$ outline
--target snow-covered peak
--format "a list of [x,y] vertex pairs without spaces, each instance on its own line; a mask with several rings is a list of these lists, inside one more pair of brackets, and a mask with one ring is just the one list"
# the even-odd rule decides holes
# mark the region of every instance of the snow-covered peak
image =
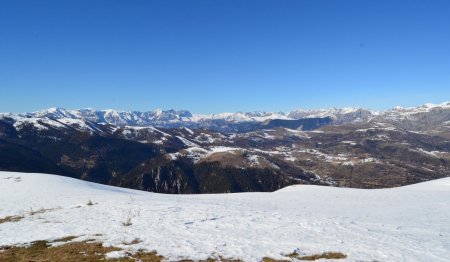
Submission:
[[52,108],[51,108],[26,114],[26,115],[34,117],[39,117],[60,118],[71,118],[74,116],[72,112],[63,108],[54,107]]
[[418,107],[421,108],[430,108],[428,109],[437,108],[450,108],[450,101],[446,101],[448,102],[439,103],[441,104],[426,103]]
[[[35,112],[18,115],[4,114],[0,115],[3,118],[7,116],[14,118],[14,116],[33,118],[68,119],[74,119],[93,122],[101,124],[109,124],[119,126],[155,126],[168,128],[177,127],[219,127],[229,124],[252,123],[260,123],[275,119],[293,120],[307,118],[321,118],[330,117],[334,124],[357,123],[366,123],[374,119],[401,119],[418,113],[439,112],[445,112],[450,109],[450,101],[438,104],[427,103],[417,107],[404,108],[399,106],[383,112],[374,111],[362,108],[350,107],[322,109],[302,109],[294,110],[288,113],[278,112],[227,112],[215,114],[194,114],[185,110],[166,110],[158,109],[151,111],[121,111],[112,109],[102,110],[87,109],[69,110],[62,108],[51,108]],[[441,117],[444,121],[449,120]]]
[[392,121],[407,120],[419,120],[420,115],[427,114],[432,114],[436,116],[436,117],[431,116],[428,118],[428,122],[432,121],[435,117],[437,122],[441,122],[450,120],[450,102],[446,102],[438,104],[426,103],[422,105],[415,107],[405,107],[397,106],[390,110],[384,112],[377,120],[388,120]]
[[322,109],[299,109],[291,111],[290,114],[303,114],[310,117],[314,117],[333,116],[337,114],[345,114],[354,113],[358,111],[359,110],[364,110],[366,109],[350,107],[338,108],[332,107],[334,108]]
[[195,119],[210,120],[223,120],[233,122],[261,122],[265,121],[269,119],[289,119],[285,113],[263,112],[238,112],[234,113],[228,112],[223,113],[214,114],[206,115],[194,115]]
[[153,112],[155,116],[161,116],[163,114],[163,110],[158,108],[159,109],[155,109]]
[[142,112],[138,111],[120,111],[112,109],[102,110],[98,111],[91,109],[68,110],[61,108],[52,108],[29,113],[23,116],[38,118],[45,117],[55,119],[60,119],[64,118],[84,120],[100,123],[104,123],[116,125],[135,125],[139,126],[152,125],[162,126],[194,124],[207,121],[224,121],[232,123],[249,122],[262,122],[271,119],[292,119],[284,113],[262,112],[245,112],[210,114],[194,114],[185,110],[166,110],[158,109],[151,111]]
[[391,110],[389,111],[400,112],[413,112],[411,113],[418,112],[427,112],[431,110],[438,109],[450,109],[450,102],[446,101],[448,102],[439,103],[439,104],[430,103],[426,103],[416,107],[408,107],[396,106]]
[[333,119],[337,123],[369,122],[374,116],[378,114],[376,111],[372,111],[365,109],[361,108],[347,107],[342,108],[317,109],[300,109],[292,111],[287,116],[295,119],[306,118],[320,118],[329,117]]

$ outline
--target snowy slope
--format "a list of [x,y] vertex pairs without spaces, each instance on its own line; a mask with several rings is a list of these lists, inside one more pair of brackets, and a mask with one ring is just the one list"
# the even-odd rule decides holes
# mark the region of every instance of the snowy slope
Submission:
[[[25,215],[21,221],[0,224],[0,246],[17,244],[44,239],[50,240],[71,235],[81,236],[77,240],[95,238],[107,244],[134,250],[141,248],[157,251],[168,259],[190,258],[201,259],[216,255],[239,258],[249,261],[257,261],[264,257],[283,258],[282,254],[287,254],[296,250],[305,254],[314,254],[332,250],[349,255],[347,261],[447,261],[450,256],[450,178],[442,179],[401,188],[374,190],[361,190],[312,186],[294,186],[272,193],[253,193],[210,195],[165,195],[111,187],[53,175],[0,172],[0,218],[10,215]],[[143,242],[125,247],[122,242],[130,242],[138,237]],[[51,209],[41,214],[29,215],[30,210],[42,209]],[[132,226],[122,226],[129,216]],[[89,199],[96,204],[91,206],[87,205]]]

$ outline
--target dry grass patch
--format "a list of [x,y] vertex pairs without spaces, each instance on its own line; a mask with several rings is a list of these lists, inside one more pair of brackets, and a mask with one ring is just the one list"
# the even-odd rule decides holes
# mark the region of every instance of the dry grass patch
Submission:
[[[51,262],[64,261],[96,262],[105,259],[105,254],[112,251],[117,251],[121,249],[113,247],[105,247],[100,243],[75,242],[53,247],[46,241],[36,241],[25,247],[3,247],[0,251],[0,261],[5,262],[18,262],[41,261]],[[135,261],[133,260],[115,260],[118,261]],[[70,239],[71,237],[65,238]]]
[[301,255],[297,253],[293,253],[286,256],[290,258],[291,259],[282,260],[278,260],[270,258],[267,257],[263,258],[263,262],[291,262],[292,260],[293,259],[305,261],[313,261],[321,259],[343,259],[347,258],[347,255],[337,252],[324,252],[326,253],[312,255],[304,256]]
[[280,260],[274,259],[267,257],[265,257],[261,260],[264,262],[290,262],[293,260]]
[[132,223],[130,218],[126,220],[127,221],[122,222],[122,225],[126,227],[133,225],[133,223]]
[[54,244],[56,242],[68,242],[79,237],[80,236],[69,236],[65,237],[53,240]]
[[3,248],[2,252],[0,252],[0,261],[8,262],[43,261],[53,262],[62,261],[72,261],[93,262],[103,260],[106,253],[119,250],[118,248],[110,247],[105,247],[100,243],[74,242],[55,247],[51,247],[47,241],[37,241],[26,247],[15,247]]
[[[122,249],[115,247],[106,247],[98,242],[87,242],[89,241],[67,243],[59,246],[51,246],[51,243],[46,241],[36,241],[27,246],[17,247],[8,246],[4,247],[0,247],[0,261],[5,262],[25,262],[36,261],[55,262],[66,261],[89,262],[107,261],[116,262],[133,262],[137,261],[150,262],[159,262],[163,261],[164,257],[160,256],[155,252],[150,252],[140,251],[134,254],[127,254],[128,257],[113,259],[106,259],[105,255],[110,252],[115,251],[119,251]],[[63,238],[57,239],[52,243],[59,242],[68,242],[78,237],[74,236],[69,236]]]
[[325,253],[307,256],[297,257],[296,258],[300,260],[311,261],[317,260],[320,259],[343,259],[347,258],[347,255],[337,252],[327,252]]
[[[3,218],[0,218],[0,224],[10,222],[18,222],[21,220],[26,216],[24,215],[15,215],[11,216],[7,216]],[[42,214],[48,212],[49,212],[60,209],[62,208],[50,208],[48,209],[43,208],[36,210],[30,209],[30,212],[26,213],[26,215],[35,216],[33,215]]]
[[0,224],[10,222],[17,222],[24,218],[23,216],[6,216],[8,217],[0,218]]
[[138,238],[136,238],[130,242],[122,242],[123,245],[133,245],[138,244],[142,242],[143,241]]
[[47,208],[49,209],[43,208],[41,208],[37,210],[30,209],[30,212],[28,214],[32,216],[38,214],[42,214],[48,212],[55,211],[53,210],[62,209],[60,208]]
[[236,259],[227,259],[220,256],[219,257],[218,259],[212,258],[210,258],[206,260],[182,260],[177,262],[196,262],[194,261],[203,262],[243,262],[242,260]]
[[[155,252],[148,252],[141,250],[135,253],[126,253],[127,257],[111,259],[106,259],[105,255],[110,252],[115,251],[121,251],[121,249],[116,247],[106,247],[98,242],[74,242],[52,247],[48,241],[36,241],[27,246],[19,247],[0,247],[0,261],[5,262],[35,262],[39,261],[52,262],[68,261],[87,262],[96,262],[100,261],[117,262],[135,262],[139,261],[146,262],[162,262],[165,258],[159,255]],[[220,257],[217,259],[197,260],[194,261],[202,262],[242,262],[242,260],[232,259],[227,259]],[[73,240],[76,236],[67,237],[55,240],[55,242],[60,242]],[[195,262],[192,260],[181,260],[180,262]]]
[[[23,262],[38,261],[53,262],[66,261],[89,262],[105,261],[116,262],[134,262],[138,261],[147,262],[162,262],[165,258],[159,255],[155,252],[148,252],[141,250],[133,254],[126,252],[127,257],[112,259],[106,259],[105,255],[110,252],[115,251],[122,251],[122,249],[115,247],[104,247],[102,243],[85,241],[81,242],[72,242],[52,247],[50,242],[44,241],[37,241],[25,246],[17,247],[10,246],[4,247],[0,247],[0,261],[5,262]],[[301,260],[312,261],[320,259],[342,259],[348,257],[344,254],[336,252],[327,252],[318,255],[302,256],[294,252],[287,256],[291,259],[281,260],[277,260],[267,257],[262,260],[264,262],[289,262],[293,260]],[[220,256],[217,258],[212,258],[205,260],[181,260],[177,262],[192,262],[196,261],[203,262],[243,262],[242,260],[236,259],[228,259]],[[68,242],[78,237],[75,236],[68,236],[53,241],[52,243]],[[140,243],[140,240],[136,239],[129,243],[134,244]]]
[[134,254],[130,254],[130,256],[126,258],[123,258],[111,260],[106,260],[108,261],[127,262],[135,261],[150,262],[160,262],[164,260],[164,257],[159,255],[155,252],[147,252],[141,251]]
[[126,221],[121,222],[122,224],[122,225],[127,227],[133,225],[132,221],[132,217],[130,212],[126,220]]

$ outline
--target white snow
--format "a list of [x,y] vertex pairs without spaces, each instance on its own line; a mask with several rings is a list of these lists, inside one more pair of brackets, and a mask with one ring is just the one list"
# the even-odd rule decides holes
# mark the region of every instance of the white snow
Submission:
[[10,117],[14,118],[31,117],[39,119],[48,117],[52,119],[59,119],[63,118],[85,120],[98,123],[107,123],[122,126],[128,125],[137,126],[152,126],[150,125],[163,126],[177,124],[176,126],[191,126],[190,123],[207,123],[213,121],[222,120],[231,123],[256,122],[265,122],[272,119],[281,119],[290,120],[303,118],[326,117],[330,117],[340,123],[365,123],[370,122],[375,123],[381,120],[391,120],[395,121],[412,118],[416,116],[420,117],[421,114],[431,112],[448,111],[450,108],[450,102],[443,102],[445,103],[435,104],[427,103],[417,107],[407,107],[409,108],[396,107],[392,109],[383,111],[376,111],[360,108],[337,108],[305,110],[301,109],[285,113],[281,112],[228,112],[216,114],[192,114],[187,111],[163,110],[159,109],[152,111],[143,112],[135,111],[125,111],[109,109],[99,111],[89,108],[85,109],[69,110],[61,108],[53,108],[29,113],[19,114],[6,114],[0,113],[2,117]]
[[219,146],[214,146],[209,148],[210,152],[211,150],[211,154],[216,153],[229,152],[245,150],[242,148],[235,147]]
[[171,137],[171,135],[160,130],[152,126],[124,126],[124,129],[126,133],[123,134],[131,134],[132,131],[140,131],[144,130],[146,131],[150,131],[153,133],[159,133],[165,137]]
[[247,158],[248,161],[253,165],[260,165],[260,163],[258,159],[259,159],[259,156],[257,155],[249,155]]
[[23,127],[27,125],[31,125],[38,129],[39,130],[49,130],[48,126],[55,128],[65,128],[65,126],[61,123],[57,121],[51,119],[45,118],[28,118],[18,117],[17,119],[16,117],[16,121],[13,126],[18,130],[22,129]]
[[359,129],[355,130],[355,132],[359,132],[376,131],[395,131],[404,132],[399,130],[395,127],[373,127],[369,128]]
[[169,159],[173,160],[177,160],[180,155],[180,153],[168,153],[170,154],[166,154],[169,158]]
[[166,154],[169,159],[175,160],[182,156],[186,156],[196,162],[200,160],[208,157],[216,153],[226,153],[235,154],[237,150],[238,151],[244,151],[244,149],[240,148],[222,146],[202,147],[193,145],[187,148],[183,149],[178,152],[169,154]]
[[214,146],[206,149],[205,148],[195,147],[191,147],[185,150],[189,152],[189,157],[194,159],[194,162],[197,162],[198,160],[206,158],[216,153],[228,153],[235,154],[235,151],[240,151],[244,149],[240,148],[222,146]]
[[194,132],[190,129],[186,127],[184,127],[184,131],[185,129],[189,134],[194,135]]
[[206,143],[211,144],[216,142],[216,137],[215,139],[212,135],[205,133],[201,133],[201,134],[195,137],[195,141],[202,143]]
[[427,155],[439,158],[440,157],[443,155],[447,154],[447,152],[435,151],[428,151],[421,148],[417,148],[415,149],[410,149],[410,151],[422,153]]
[[197,143],[192,142],[187,139],[180,136],[176,136],[181,142],[187,146],[192,147],[199,147],[199,145],[195,144]]
[[417,107],[404,107],[398,106],[394,107],[391,111],[405,113],[411,113],[428,112],[432,110],[437,108],[444,109],[450,109],[450,101],[446,101],[448,102],[439,103],[441,104],[426,103]]
[[95,129],[90,126],[84,121],[79,119],[67,118],[62,118],[57,121],[60,122],[66,125],[74,127],[78,129],[79,130],[92,131],[96,131],[96,129]]
[[106,254],[106,258],[111,259],[115,259],[122,258],[127,256],[127,253],[123,251],[112,251]]
[[292,129],[286,128],[282,128],[286,131],[295,135],[299,137],[307,138],[311,138],[310,137],[305,131]]
[[[266,256],[279,259],[297,249],[303,254],[314,254],[329,251],[341,252],[348,255],[347,261],[448,261],[450,254],[450,178],[437,180],[400,188],[373,190],[351,189],[301,185],[288,187],[273,193],[256,193],[201,195],[165,195],[106,186],[53,175],[0,172],[0,217],[11,215],[25,215],[24,219],[17,222],[0,223],[0,246],[22,244],[37,240],[51,240],[71,235],[80,236],[76,241],[95,238],[107,245],[114,245],[132,252],[142,248],[149,251],[155,250],[170,261],[184,258],[199,259],[216,256],[240,258],[246,261],[257,261]],[[37,210],[43,208],[50,210],[34,215],[29,214],[30,209]],[[143,242],[132,245],[122,245],[137,238]],[[124,252],[113,252],[108,257],[121,257]],[[121,224],[129,218],[133,225],[127,226]],[[93,202],[91,206],[87,205],[89,200]]]

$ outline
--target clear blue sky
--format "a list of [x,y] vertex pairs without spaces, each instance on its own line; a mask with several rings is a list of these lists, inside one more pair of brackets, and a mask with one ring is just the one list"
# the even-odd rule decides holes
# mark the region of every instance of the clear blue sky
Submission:
[[296,108],[309,108],[355,106],[383,109],[396,105],[411,106],[427,102],[439,102],[450,100],[450,1],[354,0],[267,1],[233,0],[178,1],[170,0],[153,1],[123,0],[70,0],[38,1],[4,0],[0,4],[0,112],[23,112],[51,107],[80,108],[84,107],[147,110],[158,108],[187,109],[197,113],[213,113],[225,111],[286,111]]

